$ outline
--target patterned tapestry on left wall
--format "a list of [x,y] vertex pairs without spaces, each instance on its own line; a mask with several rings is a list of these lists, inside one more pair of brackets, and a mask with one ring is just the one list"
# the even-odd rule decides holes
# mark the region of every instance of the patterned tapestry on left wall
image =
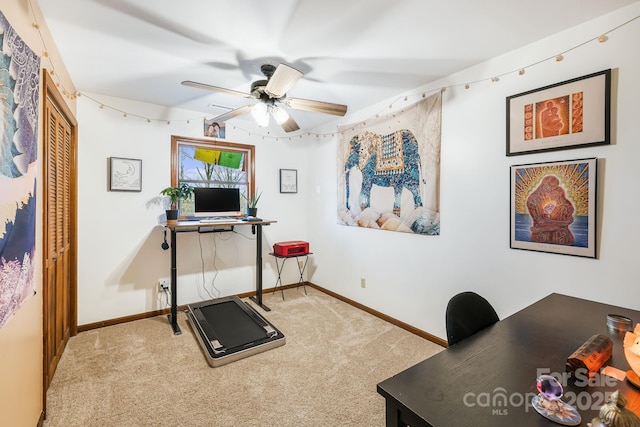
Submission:
[[35,194],[36,182],[36,172],[40,58],[29,48],[10,25],[2,12],[0,12],[0,272],[0,328],[2,328],[31,295],[35,293],[34,268],[36,202]]

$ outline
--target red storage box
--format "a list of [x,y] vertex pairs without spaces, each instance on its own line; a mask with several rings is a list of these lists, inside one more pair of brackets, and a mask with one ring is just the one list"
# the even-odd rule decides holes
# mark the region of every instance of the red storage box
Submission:
[[278,242],[273,245],[273,251],[275,255],[282,256],[289,256],[304,255],[309,253],[309,243],[304,241],[286,241],[284,242]]

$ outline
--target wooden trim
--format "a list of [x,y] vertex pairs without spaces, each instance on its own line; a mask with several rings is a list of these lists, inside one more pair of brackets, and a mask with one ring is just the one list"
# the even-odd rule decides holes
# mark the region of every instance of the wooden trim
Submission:
[[67,186],[62,198],[63,211],[62,218],[67,228],[67,237],[65,243],[67,247],[66,253],[68,270],[65,275],[68,295],[65,299],[68,305],[65,309],[65,328],[63,342],[68,342],[69,336],[77,335],[77,197],[77,155],[78,123],[73,112],[58,90],[47,69],[41,68],[41,94],[40,101],[41,133],[39,137],[43,146],[43,160],[41,160],[44,180],[39,195],[43,197],[42,204],[46,208],[42,215],[42,229],[41,244],[44,249],[44,254],[42,258],[42,268],[45,275],[42,279],[42,299],[43,303],[42,312],[43,341],[42,412],[38,425],[42,425],[46,415],[47,400],[46,396],[52,375],[50,378],[51,348],[59,344],[49,341],[49,333],[52,326],[51,319],[54,315],[48,307],[51,291],[47,266],[50,232],[48,221],[47,207],[50,202],[49,194],[50,186],[49,180],[50,154],[50,141],[47,136],[50,131],[50,108],[55,110],[57,115],[64,119],[66,128],[68,125],[68,145],[64,144],[63,151],[69,156],[65,161],[66,166],[62,172]]
[[171,135],[171,186],[177,186],[179,171],[178,144],[182,142],[194,145],[200,145],[204,147],[225,147],[232,151],[246,153],[244,160],[245,164],[245,170],[248,174],[248,194],[253,195],[256,189],[255,180],[255,145],[237,143],[233,142],[198,138],[186,137]]
[[[69,238],[72,250],[70,256],[70,279],[71,283],[70,296],[70,308],[69,312],[70,320],[70,335],[75,336],[78,332],[77,313],[78,315],[77,302],[77,228],[78,224],[77,217],[77,167],[78,157],[77,152],[78,130],[78,123],[76,118],[63,97],[58,90],[47,69],[45,67],[42,72],[43,80],[43,86],[45,94],[42,101],[43,111],[46,104],[46,98],[49,97],[54,100],[56,106],[71,126],[71,138],[70,169],[69,173],[70,181],[70,196],[71,204],[70,208],[69,229],[70,234]],[[45,132],[43,122],[43,144]],[[46,224],[44,230],[47,230]]]
[[[170,308],[166,308],[162,309],[142,313],[116,318],[78,326],[79,332],[82,332],[103,327],[110,326],[153,317],[170,314]],[[256,295],[255,291],[237,294],[238,298],[246,298]],[[176,311],[187,311],[187,305],[179,305]],[[300,284],[283,285],[283,289],[294,288]],[[262,293],[273,292],[274,287],[269,289],[264,289]]]
[[[384,314],[334,292],[305,280],[304,284],[355,307],[370,314],[409,332],[443,347],[447,347],[447,341],[433,335],[427,332]],[[80,332],[127,322],[169,314],[170,308],[156,310],[135,315],[127,316],[79,326],[79,332]],[[247,298],[255,295],[256,291],[237,294],[238,298]],[[295,284],[284,285],[282,289],[287,289],[299,287],[301,283],[293,283]],[[183,311],[187,309],[187,305],[181,305],[177,307],[178,311]],[[275,288],[263,289],[263,293],[274,292]]]
[[427,332],[384,314],[359,303],[334,292],[306,281],[307,285],[349,304],[385,321],[392,324],[441,346],[447,348],[447,341],[433,335]]
[[[170,308],[165,308],[167,309],[156,310],[138,314],[111,319],[82,325],[79,325],[78,330],[79,332],[83,332],[104,327],[116,325],[129,322],[158,316],[162,315],[166,315],[170,313]],[[177,310],[182,310],[186,309],[186,306],[179,306]]]

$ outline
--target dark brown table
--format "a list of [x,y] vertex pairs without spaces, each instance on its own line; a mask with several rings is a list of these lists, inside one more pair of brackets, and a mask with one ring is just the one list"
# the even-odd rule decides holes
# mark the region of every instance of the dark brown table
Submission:
[[[630,368],[624,356],[623,333],[609,331],[606,325],[606,314],[619,314],[631,318],[634,325],[640,322],[640,311],[632,310],[554,293],[455,345],[378,384],[377,391],[386,399],[386,426],[436,427],[495,426],[515,427],[538,426],[559,426],[537,413],[530,403],[532,397],[537,394],[536,379],[540,373],[563,374],[565,370],[566,359],[570,355],[594,334],[608,335],[613,341],[613,355],[605,364],[625,371]],[[597,416],[606,394],[619,389],[628,399],[628,408],[640,415],[640,390],[626,380],[620,381],[599,375],[589,381],[585,376],[576,380],[568,379],[564,384],[565,400],[580,411],[583,427]]]

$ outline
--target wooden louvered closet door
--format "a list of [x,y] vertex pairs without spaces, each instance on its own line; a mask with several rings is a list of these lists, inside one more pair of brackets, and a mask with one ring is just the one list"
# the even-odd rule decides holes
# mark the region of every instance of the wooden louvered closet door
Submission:
[[77,332],[77,326],[75,302],[76,271],[75,266],[75,207],[75,191],[73,191],[75,179],[75,159],[74,127],[69,122],[56,101],[48,92],[45,100],[44,121],[44,206],[43,225],[44,253],[43,257],[44,267],[43,297],[44,347],[44,388],[45,396],[69,337]]

